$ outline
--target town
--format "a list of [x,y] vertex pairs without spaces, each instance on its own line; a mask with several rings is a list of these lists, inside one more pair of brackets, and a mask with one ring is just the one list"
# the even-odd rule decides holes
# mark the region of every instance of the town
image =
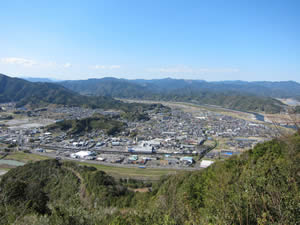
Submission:
[[[16,108],[14,103],[1,104],[1,129],[0,134],[1,148],[8,151],[13,149],[51,157],[90,162],[110,165],[149,168],[199,169],[207,167],[215,161],[240,153],[251,148],[258,143],[271,139],[276,132],[275,128],[267,124],[233,117],[204,109],[189,111],[179,105],[170,107],[167,111],[159,112],[155,110],[145,111],[149,118],[138,121],[130,121],[119,116],[121,112],[115,111],[105,111],[98,109],[92,109],[76,107],[50,107],[31,110],[24,108]],[[66,131],[48,129],[51,125],[66,120],[78,120],[91,117],[96,114],[100,114],[106,117],[115,119],[127,125],[119,134],[110,135],[99,129],[94,129],[88,132],[83,132],[76,134],[71,134]]]

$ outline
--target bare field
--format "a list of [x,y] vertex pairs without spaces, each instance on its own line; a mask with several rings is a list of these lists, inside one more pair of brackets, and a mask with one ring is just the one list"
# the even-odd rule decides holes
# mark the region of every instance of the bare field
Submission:
[[35,128],[39,127],[46,126],[55,122],[54,120],[46,119],[38,119],[24,118],[16,119],[17,118],[10,120],[4,123],[7,126],[11,129],[22,129]]
[[291,115],[287,114],[264,114],[265,118],[266,121],[269,122],[276,124],[283,124],[294,125],[295,123],[300,124],[300,114],[295,114]]
[[276,99],[287,105],[292,106],[296,106],[300,105],[300,102],[294,99],[288,98],[286,99],[278,98]]

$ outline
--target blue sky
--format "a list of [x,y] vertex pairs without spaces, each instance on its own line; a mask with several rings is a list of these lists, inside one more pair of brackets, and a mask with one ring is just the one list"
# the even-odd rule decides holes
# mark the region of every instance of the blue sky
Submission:
[[148,79],[168,77],[189,79],[220,80],[269,80],[273,81],[286,80],[300,81],[300,1],[284,0],[184,0],[180,1],[172,0],[141,0],[133,1],[129,0],[83,1],[56,1],[10,0],[1,2],[0,26],[1,30],[0,41],[0,72],[12,76],[49,77],[60,79],[83,79],[110,76],[133,79],[138,78],[144,78]]

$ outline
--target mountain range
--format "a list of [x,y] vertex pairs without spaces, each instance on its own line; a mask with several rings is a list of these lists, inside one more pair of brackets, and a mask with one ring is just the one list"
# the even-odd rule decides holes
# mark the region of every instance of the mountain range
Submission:
[[222,107],[244,111],[261,111],[269,113],[277,113],[284,110],[284,104],[274,98],[289,98],[300,99],[300,84],[294,81],[278,82],[255,82],[233,81],[208,82],[201,80],[195,80],[173,79],[169,78],[163,79],[145,80],[141,79],[135,80],[120,79],[107,77],[108,78],[81,80],[71,80],[58,83],[69,89],[84,95],[107,96],[122,98],[142,99],[153,100],[181,101],[202,104],[217,105]]
[[300,98],[300,84],[296,82],[292,81],[271,82],[267,81],[250,82],[242,81],[227,81],[209,82],[201,80],[194,80],[174,79],[170,78],[149,80],[141,79],[134,80],[120,79],[109,77],[99,79],[77,80],[62,81],[60,84],[70,89],[83,94],[100,95],[131,95],[125,91],[133,91],[132,95],[146,95],[146,93],[169,93],[176,92],[180,90],[188,90],[206,92],[228,92],[244,94],[249,94],[257,96],[262,96],[276,98]]
[[[147,80],[143,79],[131,80],[108,77],[100,79],[76,80],[72,80],[56,82],[31,82],[18,78],[13,78],[0,74],[0,102],[8,102],[12,101],[17,102],[18,106],[26,105],[39,106],[47,104],[56,104],[72,106],[80,106],[96,108],[125,108],[129,109],[130,106],[113,98],[121,98],[145,100],[188,102],[197,104],[214,105],[226,108],[244,111],[272,113],[278,113],[285,110],[287,106],[276,98],[292,98],[296,100],[300,100],[300,84],[294,81],[274,82],[260,82],[228,81],[210,82],[198,80],[170,79],[172,78]],[[39,81],[39,78],[34,78],[35,81]]]

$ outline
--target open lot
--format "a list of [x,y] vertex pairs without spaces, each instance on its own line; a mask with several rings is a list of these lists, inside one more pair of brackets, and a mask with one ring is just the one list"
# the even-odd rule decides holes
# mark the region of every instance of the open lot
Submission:
[[54,120],[45,119],[33,118],[35,119],[29,118],[24,118],[18,119],[20,118],[15,118],[13,119],[8,121],[4,123],[7,126],[11,129],[25,129],[36,128],[46,126],[55,122]]

